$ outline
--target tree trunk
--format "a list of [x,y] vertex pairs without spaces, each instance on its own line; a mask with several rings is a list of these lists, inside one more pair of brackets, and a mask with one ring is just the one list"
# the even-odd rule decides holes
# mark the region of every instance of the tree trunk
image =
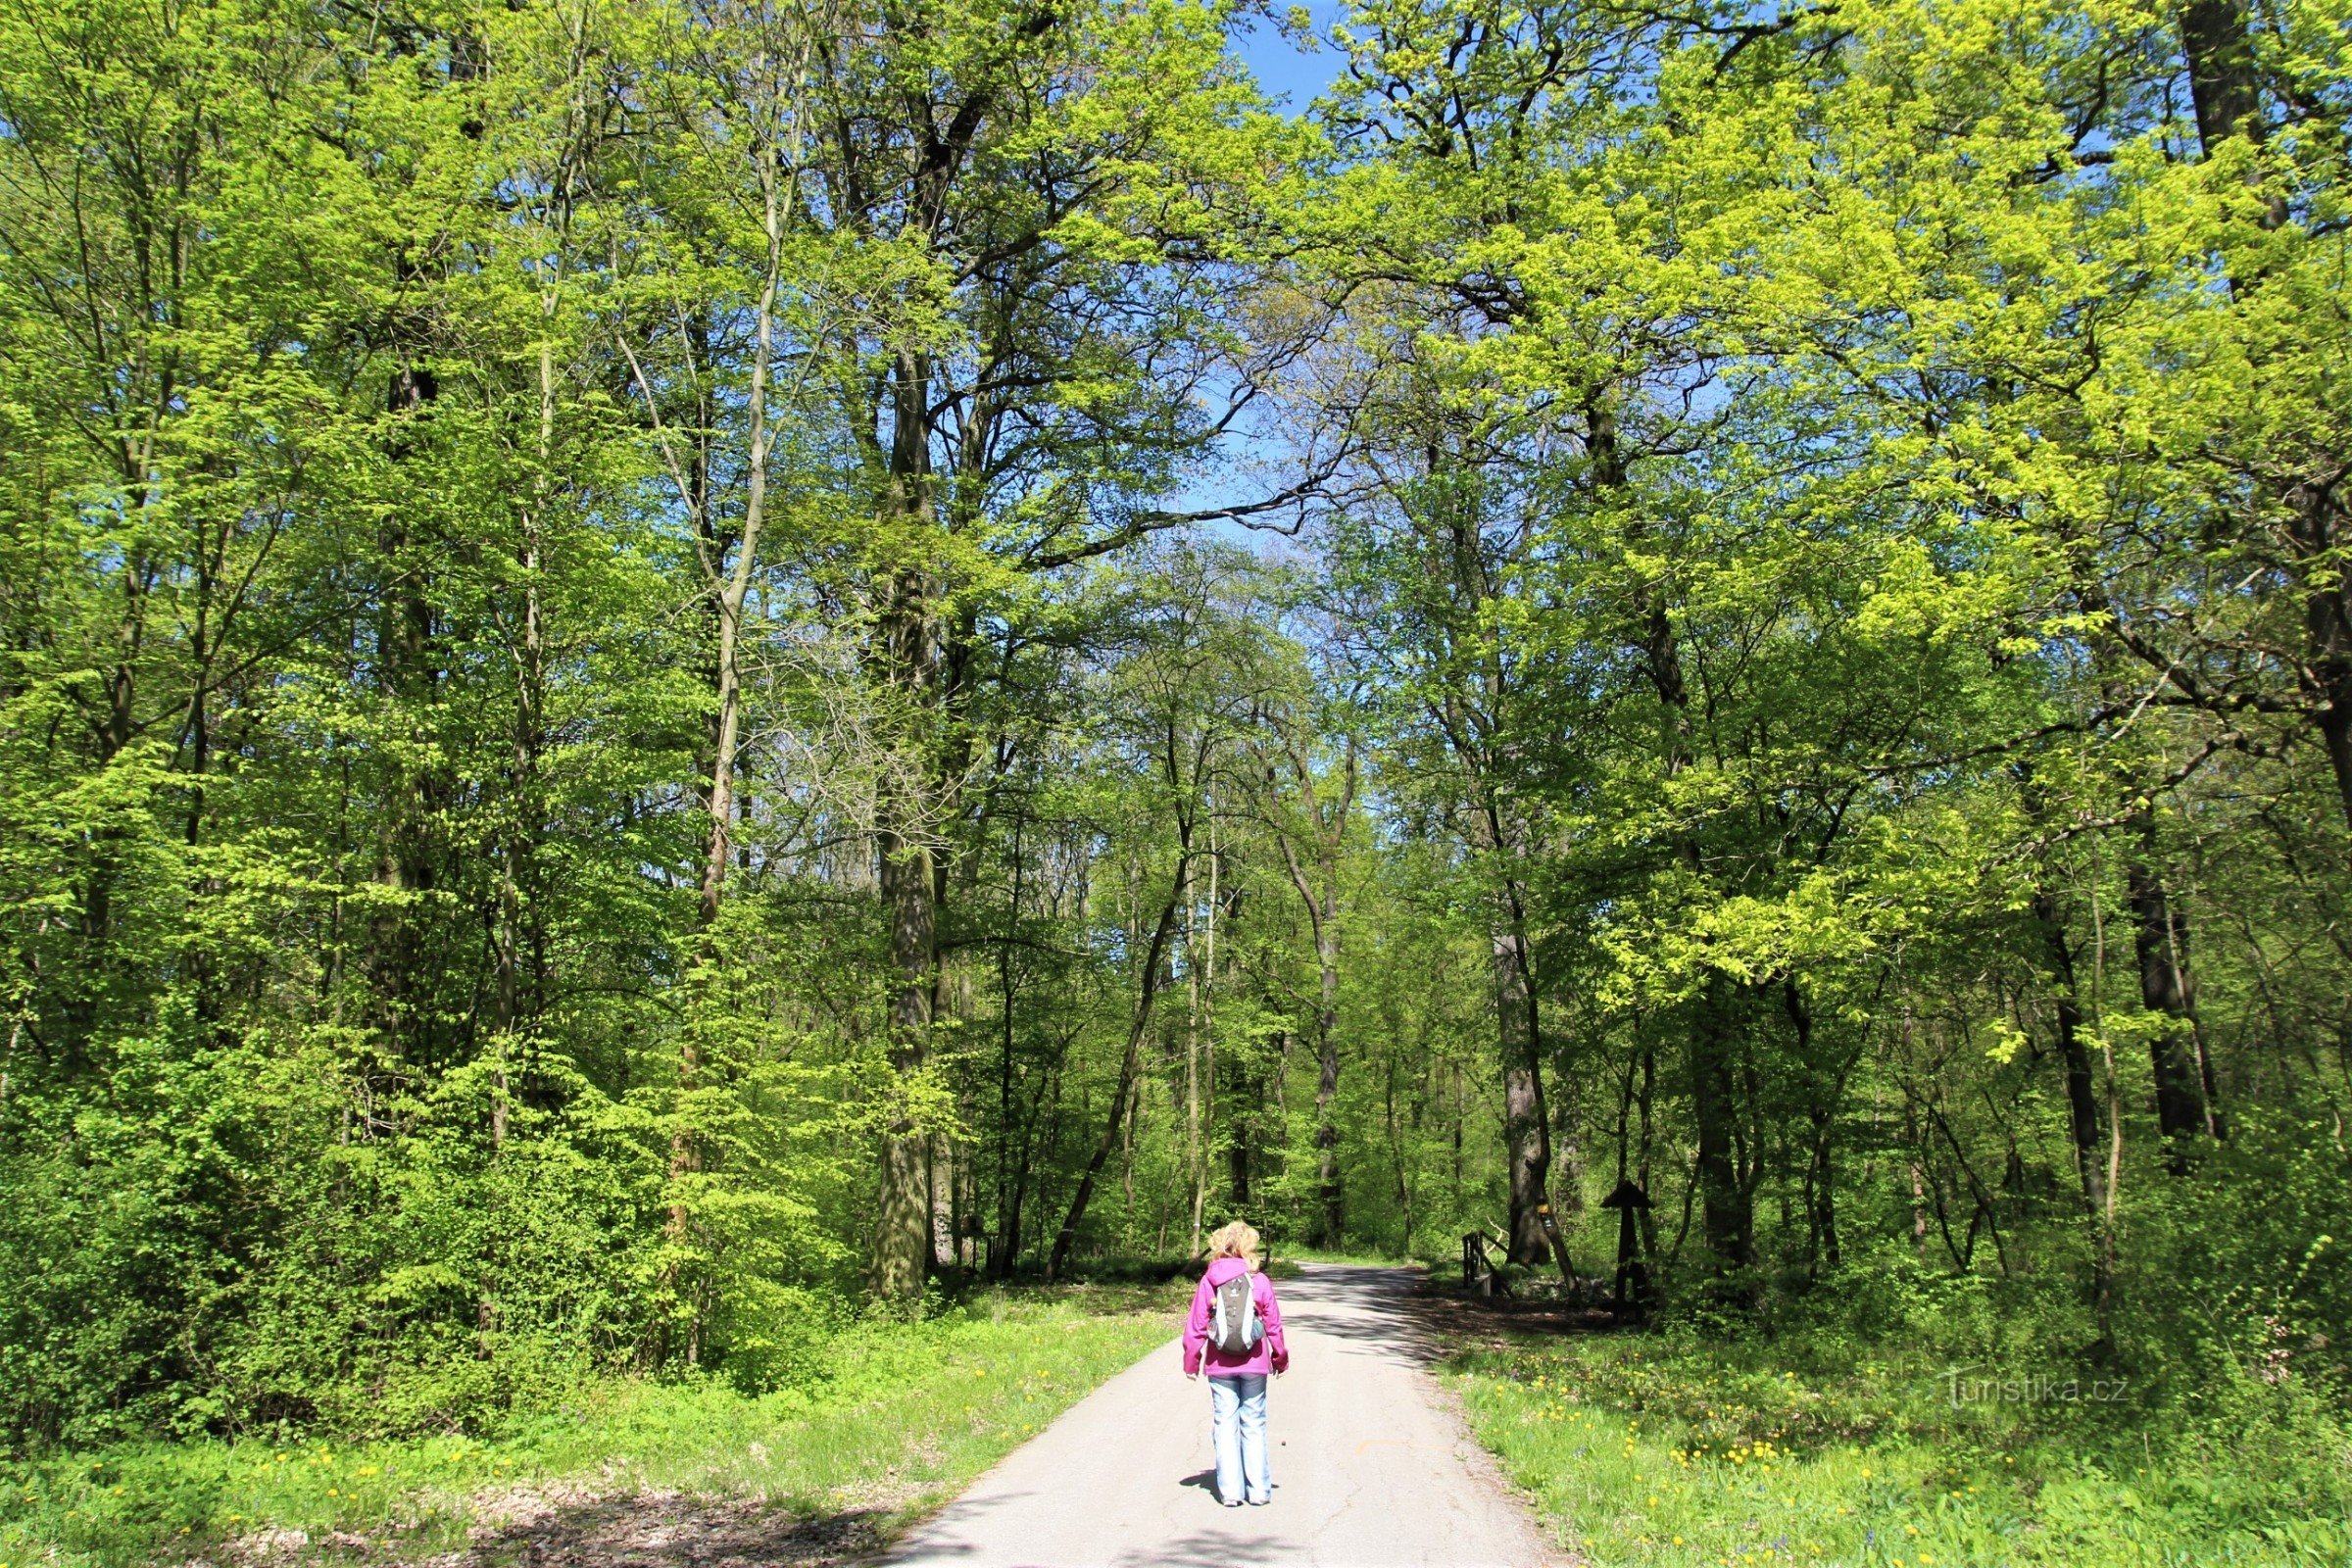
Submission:
[[1339,862],[1360,776],[1356,741],[1349,735],[1346,748],[1340,798],[1327,807],[1319,798],[1316,777],[1306,748],[1287,731],[1283,737],[1298,792],[1300,808],[1314,835],[1316,879],[1310,880],[1288,833],[1276,832],[1289,874],[1309,915],[1320,972],[1316,1032],[1318,1071],[1314,1141],[1318,1152],[1317,1212],[1309,1237],[1317,1246],[1341,1246],[1345,1226],[1343,1183],[1339,1166],[1335,1102],[1340,1070],[1337,1030],[1340,937],[1337,924]]
[[1526,940],[1514,919],[1493,936],[1492,949],[1502,1068],[1504,1113],[1503,1134],[1508,1170],[1508,1258],[1514,1263],[1536,1266],[1549,1258],[1552,1249],[1544,1224],[1550,1157],[1548,1128],[1538,1063],[1541,1049],[1537,1008],[1526,952]]
[[1118,1139],[1133,1088],[1144,1037],[1148,1029],[1158,985],[1162,957],[1176,920],[1179,895],[1189,868],[1189,851],[1182,855],[1167,903],[1163,906],[1144,957],[1140,990],[1105,1128],[1098,1142],[1055,1237],[1046,1269],[1048,1281],[1058,1279],[1065,1268],[1101,1172]]
[[2168,1164],[2176,1174],[2185,1173],[2192,1164],[2196,1138],[2215,1133],[2218,1125],[2206,1101],[2198,1064],[2200,1054],[2185,918],[2173,904],[2156,869],[2156,828],[2152,812],[2141,814],[2141,853],[2128,858],[2127,870],[2128,900],[2134,919],[2134,947],[2143,1004],[2159,1025],[2150,1038],[2151,1066],[2161,1132],[2168,1142]]
[[[764,196],[765,269],[755,319],[755,348],[747,394],[746,508],[730,564],[704,517],[707,538],[702,563],[715,613],[714,716],[708,793],[708,823],[698,892],[700,986],[716,984],[718,927],[734,847],[735,776],[742,725],[742,623],[763,525],[771,443],[768,405],[773,365],[775,313],[783,261],[783,200],[775,146],[763,143],[754,151],[755,165]],[[671,1194],[664,1235],[674,1256],[667,1277],[675,1289],[693,1229],[687,1182],[705,1166],[692,1109],[704,1067],[695,1031],[690,1027],[680,1034],[677,1114],[671,1137],[669,1166]],[[689,1318],[687,1362],[699,1361],[700,1312]]]
[[1709,978],[1696,1004],[1689,1035],[1688,1062],[1698,1146],[1697,1165],[1703,1241],[1719,1273],[1737,1273],[1754,1263],[1752,1195],[1739,1171],[1737,1119],[1739,1114],[1733,1056],[1732,981],[1718,973]]
[[[434,1055],[415,997],[419,965],[414,897],[435,886],[430,821],[433,782],[418,766],[395,758],[380,819],[376,880],[390,896],[378,903],[370,921],[367,962],[378,1032],[393,1056],[420,1062]],[[410,570],[406,559],[414,543],[408,517],[396,510],[380,527],[379,545],[390,582],[377,613],[376,666],[379,689],[399,708],[412,739],[420,739],[421,718],[439,693],[434,661],[434,616],[423,570]],[[429,367],[411,363],[391,373],[385,407],[396,421],[390,452],[396,464],[412,455],[416,439],[412,429],[427,417],[438,395],[437,380]]]
[[1185,961],[1187,992],[1185,1050],[1186,1158],[1190,1235],[1187,1256],[1198,1255],[1201,1249],[1201,1230],[1205,1200],[1206,1170],[1202,1120],[1201,1000],[1196,892],[1187,876],[1182,897],[1185,909]]
[[989,1274],[996,1279],[1008,1279],[1019,1248],[1021,1203],[1027,1176],[1027,1130],[1014,1109],[1015,991],[1011,965],[1013,939],[1019,931],[1024,891],[1026,860],[1023,850],[1027,817],[1016,816],[1013,825],[1010,889],[1005,939],[998,944],[1000,1025],[997,1200],[999,1230],[989,1257]]
[[2241,0],[2192,0],[2180,12],[2180,24],[2201,150],[2209,157],[2223,140],[2236,133],[2261,138],[2259,83],[2248,32],[2248,14]]
[[956,1149],[945,1133],[934,1132],[929,1139],[928,1179],[929,1200],[929,1227],[932,1268],[943,1272],[954,1269],[957,1262],[956,1248]]
[[2052,973],[2055,1014],[2054,1028],[2069,1110],[2069,1128],[2087,1218],[2094,1234],[2092,1302],[2099,1326],[2101,1346],[2112,1345],[2111,1314],[2115,1261],[2112,1230],[2107,1219],[2106,1148],[2090,1056],[2081,1035],[2082,1021],[2074,956],[2058,912],[2055,897],[2046,889],[2035,889],[2032,908],[2042,935]]
[[[899,563],[891,576],[878,643],[882,677],[899,710],[891,714],[901,777],[884,788],[877,815],[883,896],[890,914],[890,957],[895,980],[890,1010],[892,1089],[897,1104],[885,1131],[871,1276],[876,1293],[885,1298],[911,1299],[921,1291],[929,1246],[925,1181],[928,1136],[914,1111],[921,1077],[928,1069],[936,987],[938,873],[930,819],[937,803],[925,798],[937,765],[928,719],[938,706],[940,667],[937,586],[926,559]],[[897,355],[891,375],[890,524],[907,549],[928,553],[936,521],[932,490],[930,361],[916,351]]]
[[927,1159],[930,1140],[907,1101],[928,1062],[934,999],[931,968],[936,956],[934,861],[928,846],[895,830],[883,836],[880,872],[885,906],[890,912],[890,949],[893,977],[889,1060],[901,1102],[885,1133],[872,1276],[874,1292],[885,1298],[911,1299],[921,1293],[929,1245]]
[[2339,807],[2347,826],[2352,828],[2352,573],[2341,566],[2346,518],[2333,485],[2313,482],[2303,485],[2292,498],[2293,554],[2304,588],[2307,648],[2308,683],[2319,708],[2314,718],[2337,787]]
[[[1729,978],[1717,972],[1709,976],[1694,1006],[1687,1038],[1687,1066],[1698,1142],[1694,1178],[1702,1207],[1702,1238],[1717,1276],[1740,1275],[1753,1263],[1753,1188],[1742,1177],[1739,1155],[1740,1105],[1735,1058]],[[1670,779],[1687,767],[1691,754],[1690,697],[1681,658],[1680,642],[1663,581],[1644,582],[1633,607],[1643,668],[1665,713],[1663,770]],[[1614,414],[1604,398],[1594,396],[1585,406],[1596,483],[1606,488],[1622,487],[1626,478],[1617,444]],[[1700,844],[1688,831],[1675,830],[1674,853],[1693,877],[1704,874]]]
[[1806,1202],[1810,1259],[1819,1258],[1834,1272],[1841,1262],[1836,1216],[1833,1142],[1836,1105],[1843,1090],[1843,1074],[1827,1074],[1816,1061],[1812,1015],[1794,976],[1783,981],[1783,1001],[1796,1038],[1798,1059],[1813,1076],[1817,1087],[1808,1106],[1811,1135],[1806,1185]]
[[1338,949],[1327,881],[1325,910],[1316,927],[1319,967],[1319,1004],[1316,1016],[1318,1079],[1315,1101],[1315,1144],[1318,1151],[1318,1217],[1316,1242],[1325,1247],[1340,1247],[1344,1234],[1344,1198],[1337,1152],[1338,1138],[1334,1107],[1339,1077],[1337,1026]]

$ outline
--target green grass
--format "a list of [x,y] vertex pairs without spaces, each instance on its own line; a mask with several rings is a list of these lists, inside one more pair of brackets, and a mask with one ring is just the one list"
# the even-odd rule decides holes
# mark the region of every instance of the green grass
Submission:
[[1299,1245],[1284,1245],[1274,1250],[1272,1261],[1276,1267],[1285,1262],[1318,1262],[1348,1265],[1389,1267],[1427,1266],[1426,1260],[1386,1254],[1372,1250],[1318,1248]]
[[516,1418],[496,1435],[343,1444],[330,1441],[153,1443],[0,1465],[0,1564],[8,1568],[102,1568],[203,1554],[220,1546],[235,1557],[283,1531],[345,1552],[426,1553],[462,1540],[466,1526],[518,1489],[557,1486],[570,1499],[653,1491],[754,1499],[810,1518],[858,1508],[878,1511],[886,1535],[954,1493],[1101,1382],[1169,1336],[1179,1302],[1166,1287],[1132,1286],[982,1295],[920,1325],[871,1324],[850,1330],[825,1348],[818,1375],[804,1386],[751,1397],[716,1380],[660,1384],[630,1379],[597,1385],[565,1408]]
[[2328,1565],[2352,1563],[2352,1431],[2311,1392],[2241,1388],[2224,1396],[2229,1414],[2135,1407],[2132,1388],[2094,1390],[2084,1371],[2068,1398],[2063,1373],[2038,1386],[2043,1397],[1955,1397],[1940,1365],[1876,1363],[1790,1344],[1729,1347],[1683,1337],[1619,1335],[1567,1340],[1517,1338],[1457,1355],[1448,1372],[1475,1431],[1565,1542],[1604,1568],[1801,1563],[1909,1568],[2019,1565],[2117,1568],[2162,1565]]

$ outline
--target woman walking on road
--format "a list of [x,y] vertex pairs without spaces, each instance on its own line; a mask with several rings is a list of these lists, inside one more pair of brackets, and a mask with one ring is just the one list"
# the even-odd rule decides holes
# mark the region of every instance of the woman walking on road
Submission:
[[1286,1372],[1289,1361],[1278,1303],[1270,1281],[1258,1269],[1259,1235],[1250,1225],[1238,1220],[1221,1227],[1208,1239],[1209,1264],[1196,1292],[1182,1340],[1185,1376],[1198,1379],[1205,1371],[1209,1383],[1218,1496],[1227,1507],[1270,1502],[1271,1486],[1266,1430],[1268,1377]]

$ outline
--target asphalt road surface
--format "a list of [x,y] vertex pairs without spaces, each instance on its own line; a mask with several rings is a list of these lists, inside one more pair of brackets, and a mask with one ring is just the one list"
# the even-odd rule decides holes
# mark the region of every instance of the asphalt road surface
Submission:
[[1403,1270],[1306,1264],[1304,1278],[1276,1282],[1292,1357],[1290,1372],[1269,1386],[1272,1503],[1228,1509],[1215,1500],[1206,1387],[1184,1379],[1174,1341],[1110,1380],[981,1479],[884,1559],[890,1564],[970,1568],[1239,1568],[1243,1565],[1313,1565],[1318,1568],[1542,1568],[1555,1560],[1523,1506],[1506,1493],[1425,1369],[1432,1350],[1407,1298],[1414,1277]]

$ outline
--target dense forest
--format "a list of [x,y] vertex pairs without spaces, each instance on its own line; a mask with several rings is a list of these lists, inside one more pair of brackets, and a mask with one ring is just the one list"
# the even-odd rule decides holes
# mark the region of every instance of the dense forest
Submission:
[[[1656,1315],[1738,1336],[1832,1318],[1868,1337],[1938,1312],[2015,1322],[2071,1355],[2338,1389],[2352,1315],[2352,14],[2341,0],[1364,1],[1330,17],[1182,0],[26,0],[0,18],[0,1413],[14,1446],[219,1431],[462,1426],[579,1368],[788,1384],[817,1340],[860,1313],[914,1313],[955,1284],[1186,1254],[1236,1214],[1276,1243],[1449,1259],[1479,1231],[1527,1293],[1613,1273],[1623,1183]],[[1250,29],[1311,46],[1329,88],[1285,113],[1242,64]]]

